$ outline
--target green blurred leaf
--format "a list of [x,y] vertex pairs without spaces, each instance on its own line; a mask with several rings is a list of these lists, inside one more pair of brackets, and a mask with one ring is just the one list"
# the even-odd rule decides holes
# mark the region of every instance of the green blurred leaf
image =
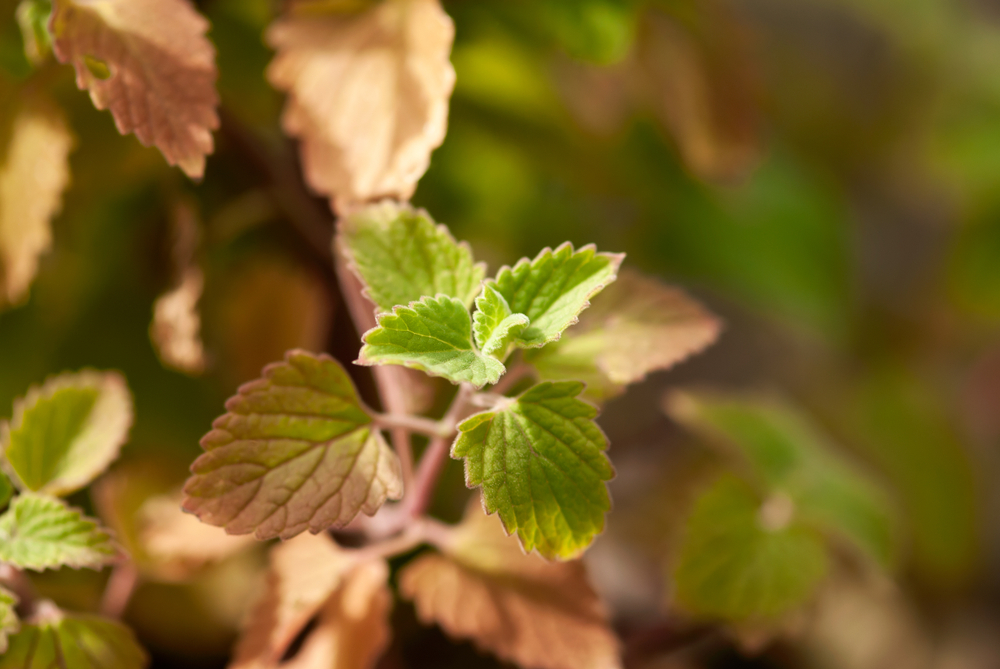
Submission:
[[543,557],[567,559],[581,554],[604,528],[604,517],[611,507],[605,482],[613,477],[614,471],[604,452],[608,441],[594,421],[598,410],[577,398],[584,386],[577,382],[547,383],[534,386],[513,400],[504,399],[494,410],[473,415],[459,425],[459,435],[452,448],[452,458],[465,458],[466,482],[469,487],[481,486],[487,513],[498,512],[508,534],[516,532],[526,552],[536,549]]
[[366,294],[375,304],[379,312],[390,312],[394,306],[405,306],[426,296],[432,297],[442,294],[455,298],[469,308],[480,289],[480,283],[485,275],[485,264],[475,263],[468,243],[457,243],[444,225],[436,225],[427,214],[404,205],[385,202],[366,208],[342,220],[336,243],[366,288]]
[[0,508],[4,507],[11,498],[14,492],[14,488],[7,477],[0,473]]
[[14,498],[9,508],[0,518],[0,560],[23,569],[41,570],[65,566],[98,568],[114,560],[118,552],[111,538],[94,520],[84,517],[80,511],[69,508],[63,501],[50,497],[27,493]]
[[15,607],[18,602],[18,598],[12,593],[1,587],[0,588],[0,657],[7,651],[9,643],[9,635],[16,633],[20,627],[20,622],[15,611]]
[[133,417],[132,399],[123,377],[119,373],[85,370],[78,373],[60,375],[49,379],[41,387],[32,387],[23,399],[15,401],[13,423],[3,425],[0,437],[6,459],[21,489],[56,495],[64,495],[83,488],[107,468],[118,455],[122,444],[127,440]]
[[822,537],[812,530],[797,524],[780,523],[772,524],[762,519],[762,504],[750,487],[734,478],[724,476],[698,499],[689,518],[674,575],[678,604],[696,615],[733,621],[772,619],[806,602],[827,571],[827,555]]
[[626,0],[537,0],[531,4],[535,14],[530,19],[541,29],[547,31],[568,54],[574,57],[605,65],[619,61],[625,57],[634,39],[637,14],[635,4]]
[[889,498],[868,476],[836,450],[804,416],[782,403],[751,398],[701,393],[677,393],[668,402],[668,410],[672,418],[726,448],[749,468],[752,477],[761,484],[766,494],[786,494],[794,502],[797,520],[819,527],[851,542],[885,567],[892,566],[898,551],[896,519]]
[[362,338],[364,344],[356,364],[372,366],[383,364],[401,365],[445,378],[454,383],[468,382],[477,387],[495,383],[506,370],[502,363],[475,350],[472,341],[472,321],[467,309],[459,299],[440,294],[438,298],[426,297],[406,307],[398,306],[390,312],[377,315],[378,326],[366,332]]
[[558,339],[566,328],[577,322],[578,315],[589,306],[589,299],[615,280],[619,267],[625,254],[598,253],[592,244],[575,251],[568,241],[554,250],[546,249],[539,253],[534,260],[522,259],[512,268],[502,267],[495,279],[488,282],[506,300],[512,313],[525,314],[530,320],[530,324],[515,340],[518,346],[525,348],[536,348]]
[[50,0],[22,0],[16,11],[16,17],[21,30],[27,59],[37,66],[52,52],[52,39],[48,29],[48,22],[52,12],[52,4]]
[[525,314],[514,314],[505,300],[492,285],[486,284],[482,293],[476,300],[476,311],[473,317],[473,327],[476,343],[485,355],[491,355],[502,361],[506,358],[507,352],[515,340],[530,322]]
[[55,610],[49,619],[28,624],[23,624],[19,633],[11,637],[9,651],[0,658],[0,669],[140,669],[148,664],[147,654],[138,644],[130,629],[118,622],[91,615],[75,614],[65,614]]
[[626,385],[640,381],[650,372],[668,368],[714,342],[721,327],[718,320],[682,291],[633,271],[624,270],[616,281],[599,295],[592,306],[581,314],[579,324],[568,330],[562,338],[536,351],[529,351],[526,359],[534,365],[543,380],[581,380],[587,383],[585,396],[600,401],[619,394]]
[[289,538],[308,529],[314,533],[348,524],[360,511],[372,516],[387,498],[397,499],[403,494],[399,462],[378,431],[371,428],[371,418],[362,407],[356,391],[343,367],[330,357],[297,350],[288,352],[285,361],[267,366],[260,379],[243,385],[226,404],[227,413],[214,421],[212,430],[200,442],[205,451],[190,468],[194,475],[186,482],[184,508],[209,524],[224,527],[231,534],[254,533],[258,539]]

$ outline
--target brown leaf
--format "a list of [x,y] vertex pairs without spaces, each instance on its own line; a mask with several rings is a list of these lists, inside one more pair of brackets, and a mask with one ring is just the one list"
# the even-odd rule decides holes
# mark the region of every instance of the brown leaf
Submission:
[[69,181],[68,155],[74,142],[61,114],[44,101],[21,94],[22,102],[14,113],[12,124],[4,135],[10,139],[4,147],[0,147],[0,303],[18,304],[27,298],[29,286],[37,273],[39,256],[47,250],[51,243],[50,219],[60,210],[62,193]]
[[431,554],[419,557],[400,573],[400,594],[414,601],[419,618],[427,624],[437,623],[451,636],[471,640],[482,649],[528,669],[604,669],[620,666],[618,641],[608,624],[602,604],[590,586],[583,562],[548,562],[537,556],[523,554],[517,542],[507,537],[497,517],[487,517],[474,501],[452,539],[445,544],[446,555]]
[[218,128],[215,55],[213,47],[205,35],[209,23],[185,0],[55,0],[50,24],[54,53],[61,63],[72,63],[76,71],[78,88],[88,90],[97,109],[110,109],[121,134],[134,132],[142,144],[159,148],[170,165],[177,165],[190,177],[199,178],[204,174],[205,156],[213,152],[212,130]]
[[429,164],[431,151],[442,143],[447,125],[448,101],[456,78],[449,59],[454,33],[453,25],[436,0],[388,0],[356,15],[318,13],[291,15],[277,21],[267,32],[267,42],[278,51],[266,74],[271,84],[289,94],[282,120],[284,131],[301,140],[301,158],[307,182],[314,190],[331,198],[331,203],[342,212],[353,204],[382,197],[408,200]]
[[150,330],[150,336],[161,359],[165,365],[190,374],[197,374],[203,372],[205,365],[204,349],[200,337],[201,320],[197,307],[203,289],[203,274],[199,268],[191,267],[184,274],[180,284],[170,291],[160,296],[154,304],[154,315]]
[[[280,665],[285,668],[305,669],[328,667],[363,669],[372,665],[387,643],[389,636],[387,618],[392,599],[387,587],[388,566],[381,560],[359,562],[356,556],[338,548],[327,535],[302,535],[273,549],[267,590],[255,609],[237,647],[231,669],[270,669]],[[319,615],[318,625],[308,636],[294,657],[282,662],[291,644],[313,618]]]

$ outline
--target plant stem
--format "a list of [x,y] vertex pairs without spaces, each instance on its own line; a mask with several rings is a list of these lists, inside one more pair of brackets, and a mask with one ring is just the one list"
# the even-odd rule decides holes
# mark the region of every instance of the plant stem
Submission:
[[408,500],[410,517],[415,518],[423,515],[430,503],[434,488],[446,457],[459,420],[464,417],[470,408],[469,400],[476,390],[469,384],[463,382],[440,424],[449,426],[448,435],[439,435],[433,438],[422,456]]
[[23,572],[23,571],[8,564],[0,564],[0,583],[18,598],[20,608],[24,611],[32,612],[35,604],[38,600],[38,596],[31,582]]
[[414,433],[422,434],[431,437],[447,437],[454,433],[454,425],[448,423],[409,414],[374,414],[373,419],[375,424],[382,429],[404,429]]
[[126,561],[114,567],[105,588],[100,607],[101,613],[111,618],[120,619],[124,613],[139,582],[139,573],[132,561]]

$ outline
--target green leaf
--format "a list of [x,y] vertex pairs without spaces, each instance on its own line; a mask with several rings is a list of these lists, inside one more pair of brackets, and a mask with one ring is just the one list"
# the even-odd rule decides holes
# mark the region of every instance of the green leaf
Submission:
[[52,51],[52,39],[48,29],[48,24],[52,11],[52,4],[50,0],[24,0],[18,5],[15,15],[21,31],[25,49],[25,55],[34,66],[39,66]]
[[827,572],[827,554],[823,539],[811,529],[798,524],[774,523],[765,516],[761,502],[749,486],[732,477],[724,477],[699,498],[689,518],[674,575],[678,605],[696,615],[733,621],[757,620],[774,618],[804,603]]
[[59,499],[29,493],[15,497],[9,508],[0,518],[0,561],[24,569],[41,570],[65,566],[98,568],[116,559],[118,552],[110,536],[93,520],[82,515],[80,511],[70,508]]
[[576,322],[579,314],[590,305],[588,299],[614,281],[625,254],[597,253],[593,245],[584,246],[576,252],[568,241],[555,250],[545,249],[532,261],[521,259],[513,268],[505,267],[499,271],[495,280],[489,283],[504,297],[512,312],[526,315],[531,323],[516,340],[518,346],[525,348],[540,347],[559,338],[564,330]]
[[529,351],[526,357],[544,380],[580,380],[587,383],[585,396],[600,402],[621,393],[626,385],[640,381],[650,372],[667,369],[710,345],[718,336],[720,324],[716,318],[682,291],[634,271],[624,270],[616,281],[598,296],[591,307],[582,313],[579,324],[566,332],[561,339],[542,348]]
[[493,411],[476,414],[459,425],[459,435],[452,448],[452,458],[465,458],[466,482],[469,487],[481,486],[487,513],[498,512],[508,534],[516,532],[526,551],[536,549],[543,557],[567,559],[579,555],[604,528],[604,515],[611,509],[605,482],[613,477],[614,471],[604,452],[608,440],[593,420],[597,414],[596,408],[578,399],[584,385],[578,382],[546,383],[532,387],[515,399],[506,399]]
[[383,202],[365,208],[341,220],[337,240],[338,249],[347,259],[351,268],[365,285],[368,298],[376,305],[378,312],[390,312],[394,306],[405,306],[423,297],[443,294],[456,298],[469,308],[480,289],[480,284],[485,275],[485,263],[475,263],[468,243],[457,243],[445,226],[435,224],[426,212],[391,202]]
[[224,527],[231,534],[254,533],[258,539],[289,538],[309,529],[313,533],[347,525],[360,511],[372,516],[387,499],[399,499],[403,493],[399,462],[362,406],[350,378],[340,364],[328,356],[294,350],[287,353],[285,361],[265,367],[262,378],[246,384],[226,404],[227,413],[216,420],[201,444],[206,452],[192,464],[193,476],[186,482],[184,508],[210,524]]
[[7,651],[9,643],[9,635],[16,633],[20,627],[20,622],[17,616],[15,609],[19,599],[12,593],[0,586],[0,658]]
[[60,375],[49,379],[40,387],[32,387],[23,399],[15,400],[12,424],[3,423],[0,441],[15,482],[20,489],[61,496],[83,488],[107,468],[117,456],[132,423],[132,400],[124,379],[119,373],[85,370],[78,373]]
[[118,622],[96,616],[79,614],[69,615],[56,610],[41,620],[28,624],[23,624],[19,633],[11,637],[9,651],[0,658],[0,669],[141,669],[149,663],[145,652],[138,644],[131,630]]
[[689,428],[704,435],[737,456],[766,491],[787,494],[795,504],[797,517],[849,541],[885,567],[891,566],[895,558],[897,534],[896,520],[892,505],[886,494],[860,469],[835,449],[806,418],[788,407],[775,401],[705,394],[677,393],[668,403],[671,416]]
[[426,372],[431,375],[443,377],[454,383],[468,382],[479,388],[486,384],[495,383],[505,371],[504,365],[494,358],[483,355],[474,348],[472,341],[472,322],[468,310],[460,300],[442,294],[437,297],[425,297],[407,307],[396,306],[391,313],[377,315],[378,325],[361,337],[364,344],[356,363],[367,366],[385,364],[401,365]]
[[476,343],[484,354],[493,356],[502,361],[504,360],[510,347],[514,341],[528,325],[530,321],[524,314],[513,314],[503,296],[492,286],[488,284],[484,286],[482,294],[476,298],[476,311],[473,318],[473,327]]

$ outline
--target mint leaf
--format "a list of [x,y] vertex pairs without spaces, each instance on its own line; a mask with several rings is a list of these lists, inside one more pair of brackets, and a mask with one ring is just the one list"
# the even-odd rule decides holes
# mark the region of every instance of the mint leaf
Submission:
[[505,299],[492,285],[486,284],[480,296],[476,298],[476,311],[473,318],[473,328],[477,345],[485,355],[489,355],[503,361],[510,346],[530,322],[525,314],[513,314]]
[[54,610],[44,620],[22,625],[19,633],[11,637],[9,651],[0,658],[0,669],[141,669],[149,663],[145,652],[138,644],[131,630],[118,622],[92,615],[76,614],[70,615]]
[[39,571],[64,566],[98,568],[114,560],[118,553],[110,536],[94,520],[84,517],[80,511],[70,508],[59,499],[29,493],[15,497],[9,508],[0,518],[0,561],[11,564],[19,568]]
[[540,347],[559,338],[564,330],[576,322],[579,314],[590,305],[588,300],[615,279],[624,254],[597,253],[593,245],[584,246],[576,252],[568,241],[554,250],[545,249],[532,261],[521,259],[513,268],[505,267],[498,272],[495,280],[488,282],[504,297],[512,313],[525,314],[530,320],[530,325],[516,338],[517,345],[524,348]]
[[361,405],[355,389],[342,365],[328,356],[294,350],[287,353],[285,361],[265,367],[262,378],[246,384],[226,404],[227,413],[214,421],[212,430],[200,442],[205,451],[192,465],[193,476],[185,484],[184,508],[210,524],[224,527],[231,534],[254,533],[258,539],[289,538],[308,529],[315,534],[331,527],[343,527],[361,511],[372,516],[387,498],[398,499],[403,494],[399,462]]
[[471,250],[467,243],[457,243],[445,226],[435,224],[425,211],[390,202],[383,202],[365,208],[341,220],[336,244],[347,259],[351,268],[366,287],[366,295],[376,306],[378,312],[390,312],[394,306],[405,306],[423,297],[443,294],[456,298],[468,309],[480,290],[480,283],[485,275],[485,264],[474,262]]
[[806,418],[789,407],[776,401],[721,395],[678,393],[670,400],[668,409],[672,417],[726,449],[748,467],[751,474],[767,491],[787,494],[794,503],[799,518],[851,543],[884,566],[891,566],[896,554],[897,527],[892,505],[886,494],[860,469],[836,450]]
[[20,623],[15,611],[15,607],[18,603],[18,599],[15,595],[4,588],[0,587],[0,657],[8,650],[8,636],[15,633],[20,629]]
[[699,498],[689,518],[674,575],[677,600],[681,607],[699,616],[736,621],[772,619],[804,603],[827,572],[827,553],[822,537],[810,529],[784,518],[769,519],[765,508],[749,486],[732,477],[724,477]]
[[624,270],[613,284],[604,290],[589,308],[581,314],[579,324],[567,331],[559,341],[529,352],[526,357],[544,380],[580,380],[587,383],[586,397],[601,401],[620,394],[626,385],[640,381],[650,372],[667,369],[710,345],[718,336],[720,324],[716,318],[683,292],[637,272]]
[[41,387],[32,387],[23,399],[15,400],[12,424],[3,424],[0,438],[6,459],[20,489],[55,495],[64,495],[83,488],[107,468],[118,455],[121,446],[126,440],[132,421],[132,401],[124,379],[117,373],[86,370],[75,374],[64,374],[48,379]]
[[472,322],[468,310],[459,299],[443,295],[436,297],[425,297],[407,307],[395,306],[393,312],[377,315],[377,326],[362,336],[364,344],[356,363],[362,365],[396,364],[420,370],[434,376],[441,376],[454,383],[468,382],[478,387],[496,382],[506,370],[502,363],[475,350],[472,341]]
[[614,471],[604,452],[608,441],[593,420],[598,413],[594,407],[576,398],[584,388],[579,382],[546,383],[533,386],[514,400],[506,400],[493,411],[476,414],[462,422],[451,454],[453,458],[465,458],[466,482],[469,487],[481,486],[487,513],[498,512],[508,534],[516,532],[526,551],[536,549],[543,557],[567,559],[580,554],[604,528],[604,514],[610,510],[610,502],[605,482],[613,477]]

